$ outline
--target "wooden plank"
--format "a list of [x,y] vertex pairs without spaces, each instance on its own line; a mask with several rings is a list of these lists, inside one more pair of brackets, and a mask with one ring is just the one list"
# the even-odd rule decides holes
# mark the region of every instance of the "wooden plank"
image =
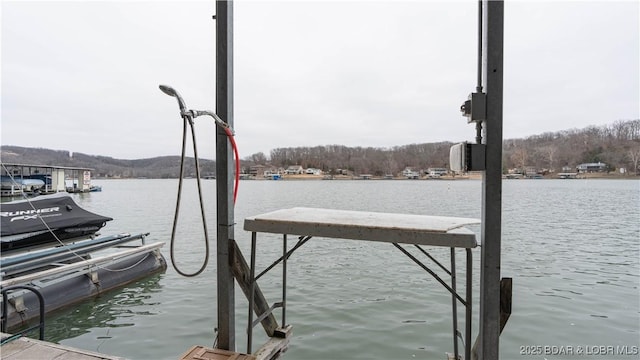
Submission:
[[192,347],[180,357],[180,360],[256,360],[256,356],[231,351],[217,348],[210,348],[198,345]]
[[[249,279],[250,277],[250,269],[239,248],[235,240],[231,240],[230,258],[232,262],[231,267],[232,272],[235,278],[248,300],[250,296],[251,287]],[[254,286],[254,313],[259,316],[271,308],[257,283]],[[279,326],[273,312],[260,322],[269,337],[272,337]]]
[[[25,359],[52,360],[96,360],[100,359],[109,360],[124,360],[124,358],[102,354],[80,349],[33,339],[25,337],[22,337],[5,344],[0,347],[0,352],[2,355],[2,359],[11,360]],[[10,335],[2,333],[2,339]]]
[[[26,343],[20,339],[11,342],[2,346],[2,358],[7,360],[12,359],[33,359],[46,360],[58,358],[61,358],[67,351],[46,346],[39,346]],[[9,352],[12,355],[8,355]]]
[[288,325],[284,328],[279,328],[277,332],[280,333],[280,337],[272,337],[262,346],[254,353],[256,360],[273,360],[278,359],[287,351],[288,347],[292,333],[292,325]]
[[247,218],[244,223],[244,229],[248,231],[335,238],[439,246],[469,248],[473,248],[478,245],[473,232],[465,228],[464,225],[479,224],[479,219],[419,215],[354,211],[327,209],[305,208],[299,208],[284,209]]
[[512,278],[502,278],[500,282],[500,333],[502,332],[511,314],[512,308]]

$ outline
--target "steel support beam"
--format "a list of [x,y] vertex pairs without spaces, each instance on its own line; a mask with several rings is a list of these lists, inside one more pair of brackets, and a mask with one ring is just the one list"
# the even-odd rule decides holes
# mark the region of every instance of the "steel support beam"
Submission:
[[[217,347],[222,349],[235,351],[235,311],[234,280],[231,269],[230,249],[231,241],[234,237],[234,221],[233,193],[234,171],[232,153],[227,136],[220,127],[216,127],[216,185],[217,207],[217,300],[218,336]],[[233,5],[231,1],[216,1],[216,112],[219,117],[233,128]]]
[[483,176],[482,187],[482,209],[480,290],[479,347],[477,351],[478,358],[482,360],[499,359],[500,308],[501,223],[502,203],[502,154],[503,132],[503,54],[504,2],[491,0],[483,2],[483,72],[484,86],[487,96],[486,110],[487,114],[484,124],[485,133],[484,140],[486,147],[486,170]]

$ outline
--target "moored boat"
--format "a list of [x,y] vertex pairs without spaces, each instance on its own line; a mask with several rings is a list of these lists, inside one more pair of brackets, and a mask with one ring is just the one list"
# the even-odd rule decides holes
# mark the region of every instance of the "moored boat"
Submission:
[[0,218],[1,222],[0,239],[2,252],[45,244],[58,243],[58,241],[91,236],[113,218],[94,214],[79,207],[68,194],[59,193],[49,195],[44,195],[30,199],[17,200],[0,204]]
[[0,182],[0,189],[2,192],[2,196],[18,196],[24,193],[30,194],[35,193],[39,191],[45,186],[45,181],[41,179],[35,178],[27,178],[6,176],[2,176]]
[[[61,193],[0,204],[2,225],[0,268],[0,290],[2,294],[2,332],[27,325],[33,320],[52,312],[166,270],[167,263],[159,250],[165,244],[161,242],[147,244],[145,240],[148,233],[133,235],[127,233],[95,238],[96,232],[112,219],[86,211],[76,204],[68,194]],[[138,245],[129,244],[137,240],[142,242]],[[43,315],[38,312],[41,306]]]

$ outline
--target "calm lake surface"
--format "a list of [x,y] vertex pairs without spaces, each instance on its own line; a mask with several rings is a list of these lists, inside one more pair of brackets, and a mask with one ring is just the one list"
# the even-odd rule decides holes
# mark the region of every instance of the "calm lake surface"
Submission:
[[[639,346],[640,333],[640,180],[508,180],[503,182],[502,277],[513,277],[513,313],[500,339],[500,351],[502,359],[637,359],[640,355],[618,355],[616,351],[598,351],[598,346]],[[444,288],[390,244],[314,238],[294,253],[289,262],[287,321],[294,325],[294,335],[285,359],[445,359],[445,352],[452,351],[450,297]],[[49,341],[133,359],[176,359],[192,345],[213,346],[216,319],[216,278],[214,253],[205,272],[197,278],[182,278],[171,266],[167,272],[49,317],[46,334]],[[242,230],[243,218],[278,209],[298,206],[480,218],[481,182],[473,180],[404,181],[241,181],[236,213],[235,237],[248,258],[250,234]],[[87,210],[115,218],[102,230],[102,234],[151,232],[148,240],[166,242],[163,252],[169,262],[169,242],[178,180],[93,180],[103,187],[103,192],[73,195],[76,201]],[[183,270],[193,272],[203,261],[204,243],[194,180],[188,180],[184,190],[177,244],[177,261]],[[236,285],[236,344],[238,351],[246,351],[247,301]],[[282,253],[279,237],[260,235],[258,246],[258,263],[262,269]],[[208,220],[213,252],[215,248],[215,180],[204,180]],[[592,355],[531,354],[530,345],[569,347],[588,346]],[[280,268],[259,282],[271,303],[280,298]],[[480,248],[474,250],[474,339],[477,332],[478,289]],[[254,350],[266,339],[260,326],[254,330]],[[448,263],[448,249],[434,249],[432,254]],[[463,268],[464,252],[458,252],[458,268]],[[479,234],[479,225],[470,227]]]

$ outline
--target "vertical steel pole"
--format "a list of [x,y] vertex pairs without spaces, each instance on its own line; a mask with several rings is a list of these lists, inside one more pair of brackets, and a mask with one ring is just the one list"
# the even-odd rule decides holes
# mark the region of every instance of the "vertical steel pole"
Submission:
[[[257,233],[252,231],[251,245],[250,266],[250,275],[249,273],[250,287],[248,314],[247,341],[247,353],[250,354],[252,353],[252,344],[253,322],[254,307],[255,295],[256,281],[255,277],[256,255],[256,243]],[[256,314],[259,316],[262,314]]]
[[485,81],[487,119],[484,125],[486,132],[485,136],[486,148],[486,170],[483,176],[482,187],[481,271],[480,278],[480,322],[479,329],[480,347],[478,354],[480,360],[493,360],[499,358],[500,312],[500,271],[501,257],[502,161],[503,125],[503,59],[504,1],[484,1],[483,44],[483,77]]
[[450,249],[451,265],[451,287],[453,291],[451,294],[452,296],[452,309],[453,331],[454,359],[459,360],[458,337],[457,338],[458,331],[457,306],[457,301],[456,295],[457,285],[455,261],[455,248],[451,247]]
[[[232,154],[227,136],[223,130],[217,127],[216,132],[216,185],[217,207],[217,282],[218,348],[235,351],[235,312],[234,279],[231,271],[230,246],[230,240],[234,239],[234,222],[233,191],[234,171]],[[233,128],[233,5],[231,1],[216,1],[216,114]]]

